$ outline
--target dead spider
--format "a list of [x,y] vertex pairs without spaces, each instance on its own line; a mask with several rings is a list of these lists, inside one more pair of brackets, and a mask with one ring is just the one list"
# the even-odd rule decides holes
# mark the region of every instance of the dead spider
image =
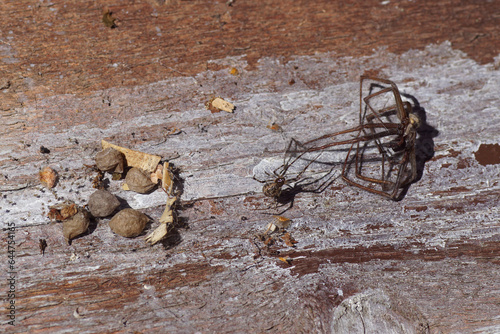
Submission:
[[[280,197],[283,191],[283,187],[292,183],[296,183],[301,181],[301,178],[308,168],[317,158],[311,159],[307,164],[295,177],[289,178],[286,175],[290,167],[300,159],[308,152],[304,150],[302,151],[297,150],[297,146],[302,146],[299,142],[294,139],[292,139],[288,145],[284,157],[283,164],[278,167],[271,173],[265,172],[272,179],[264,180],[259,180],[254,176],[253,178],[257,181],[264,184],[262,188],[262,191],[265,196],[273,198],[277,201]],[[294,157],[292,153],[298,153],[300,153]]]
[[[399,91],[395,83],[389,80],[369,77],[361,77],[360,84],[360,123],[363,127],[363,136],[372,137],[372,140],[363,142],[359,141],[351,146],[347,156],[342,173],[343,179],[350,184],[371,192],[396,200],[401,198],[402,190],[417,178],[417,170],[415,153],[416,131],[420,124],[420,119],[412,111],[412,105],[408,102],[403,102]],[[354,159],[354,175],[356,179],[349,175],[350,167]],[[368,163],[374,157],[379,158],[375,164]],[[370,151],[368,145],[372,145],[374,149]],[[354,155],[353,149],[356,144],[356,151]],[[355,156],[350,159],[351,154]]]
[[[389,80],[365,76],[362,76],[360,82],[360,123],[357,127],[325,135],[307,142],[303,144],[309,152],[321,150],[325,150],[330,147],[346,144],[351,144],[342,169],[342,177],[347,183],[368,191],[396,200],[400,199],[404,188],[414,181],[417,176],[417,170],[415,152],[416,131],[420,124],[420,119],[412,111],[412,105],[408,102],[403,102],[396,84]],[[354,138],[332,141],[340,136],[357,132]],[[354,178],[351,167],[354,163]]]

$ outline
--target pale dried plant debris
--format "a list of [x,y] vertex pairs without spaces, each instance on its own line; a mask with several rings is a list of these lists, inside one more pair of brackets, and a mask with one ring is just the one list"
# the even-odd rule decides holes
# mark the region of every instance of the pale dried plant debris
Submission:
[[234,111],[235,107],[233,104],[225,100],[220,97],[216,97],[211,99],[206,103],[206,108],[212,112],[212,113],[217,112],[221,110],[231,113]]
[[65,201],[57,204],[49,207],[49,213],[47,214],[48,218],[52,221],[62,221],[70,218],[75,215],[78,211],[78,208],[74,202],[70,201]]
[[168,232],[173,225],[175,221],[174,212],[174,205],[177,200],[176,196],[168,198],[165,209],[160,219],[160,225],[150,234],[146,237],[145,241],[153,245],[164,238],[168,233]]
[[282,216],[277,215],[273,216],[275,220],[275,224],[281,229],[285,229],[289,227],[292,221],[292,220],[283,216]]
[[168,233],[168,232],[175,222],[174,209],[175,202],[177,201],[177,196],[173,196],[174,183],[173,180],[174,177],[172,171],[168,162],[164,162],[161,174],[162,184],[162,188],[169,197],[167,201],[165,209],[159,221],[160,225],[150,234],[146,237],[145,241],[153,245],[164,238]]
[[160,218],[160,223],[165,224],[169,224],[174,222],[173,209],[173,207],[177,199],[177,197],[172,197],[167,200],[166,207],[164,211],[164,212]]
[[292,220],[288,218],[281,216],[272,216],[274,217],[273,221],[267,224],[265,232],[256,236],[268,247],[272,245],[280,242],[284,243],[287,247],[294,247],[297,242],[286,229],[291,225]]
[[56,185],[58,177],[57,172],[50,167],[46,167],[41,171],[39,173],[39,179],[41,183],[45,186],[50,189],[54,187]]
[[136,167],[141,169],[149,173],[151,173],[156,170],[157,167],[162,158],[159,156],[133,150],[115,145],[108,142],[102,139],[101,143],[103,150],[110,147],[124,154],[127,166],[132,167]]
[[268,223],[265,234],[269,234],[286,230],[290,225],[292,221],[292,220],[289,219],[283,216],[279,216],[275,215],[274,218],[273,222]]
[[173,176],[174,178],[172,171],[168,162],[165,162],[163,166],[162,175],[162,189],[170,196],[174,195],[173,194],[173,185],[174,187]]
[[155,184],[157,184],[160,179],[161,181],[162,177],[162,173],[164,166],[160,164],[159,164],[156,169],[155,171],[150,174],[150,180]]

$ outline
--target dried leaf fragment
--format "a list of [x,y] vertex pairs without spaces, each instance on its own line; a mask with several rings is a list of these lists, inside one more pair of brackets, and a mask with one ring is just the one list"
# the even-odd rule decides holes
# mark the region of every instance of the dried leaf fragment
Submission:
[[233,68],[230,69],[229,73],[232,75],[237,76],[239,73],[238,69],[237,69],[233,67]]
[[141,152],[118,146],[110,143],[104,140],[101,140],[101,144],[103,149],[111,147],[120,152],[124,155],[126,161],[126,165],[132,167],[136,167],[141,169],[149,173],[155,171],[162,157],[159,156]]
[[287,257],[286,258],[284,257],[279,257],[278,259],[288,264],[288,265],[292,265],[292,259]]
[[115,23],[116,19],[117,18],[113,18],[112,15],[113,13],[107,8],[106,7],[103,11],[103,14],[102,21],[104,24],[106,26],[112,29],[117,27]]
[[276,231],[277,227],[274,223],[268,223],[268,225],[267,225],[265,234],[272,233]]
[[276,131],[281,132],[282,130],[282,129],[279,125],[274,122],[271,123],[266,126],[266,127],[274,131]]
[[291,247],[295,247],[295,244],[298,243],[291,235],[291,234],[287,232],[281,237],[283,241],[284,241],[287,246]]
[[103,180],[104,176],[104,172],[103,172],[100,170],[98,170],[96,175],[92,182],[92,187],[96,189],[104,189],[105,186]]
[[211,99],[207,102],[205,106],[209,110],[213,113],[218,112],[221,110],[231,113],[234,111],[235,106],[231,103],[224,100],[220,97],[216,97]]
[[234,106],[232,103],[226,101],[219,97],[220,98],[216,98],[212,101],[212,105],[217,108],[224,111],[232,113],[233,112],[235,107]]
[[264,238],[263,243],[267,246],[269,247],[270,246],[274,244],[275,240],[272,236],[268,236],[270,237]]
[[150,243],[152,245],[156,244],[157,242],[161,240],[167,235],[169,226],[166,224],[160,224],[156,229],[145,238],[146,243]]
[[53,188],[57,182],[57,172],[51,168],[50,167],[46,167],[41,171],[39,172],[39,176],[40,182],[48,188]]
[[177,198],[178,197],[172,197],[167,200],[166,207],[159,221],[163,224],[169,224],[174,222],[173,207]]
[[279,227],[281,229],[285,229],[289,227],[292,221],[292,220],[283,216],[279,216],[275,215],[276,216],[272,216],[275,218],[274,222],[278,228]]
[[282,231],[289,227],[292,221],[289,219],[283,216],[273,216],[274,218],[273,222],[272,222],[267,225],[265,234],[270,233]]
[[167,200],[166,207],[160,219],[160,225],[150,234],[146,237],[145,241],[153,245],[164,238],[167,234],[170,228],[175,221],[173,208],[176,201],[178,197],[172,197]]
[[221,110],[212,105],[212,101],[216,98],[213,98],[211,99],[207,102],[205,104],[206,109],[210,111],[212,113],[219,113],[220,111]]
[[66,217],[70,217],[76,214],[78,211],[76,204],[73,203],[64,207],[60,210],[61,216]]
[[68,201],[67,201],[50,207],[49,208],[48,218],[51,220],[62,221],[67,219],[75,215],[78,211],[78,209],[75,203]]
[[117,234],[121,236],[130,238],[135,237],[141,234],[145,227],[149,219],[146,215],[138,211],[133,209],[127,208],[119,212],[110,220],[109,225],[112,231]]
[[151,172],[150,179],[152,183],[157,184],[160,179],[161,181],[162,177],[163,165],[159,164],[156,169],[152,174]]
[[173,195],[173,184],[174,186],[173,179],[173,174],[171,170],[168,162],[165,162],[163,167],[162,178],[162,188],[169,196]]

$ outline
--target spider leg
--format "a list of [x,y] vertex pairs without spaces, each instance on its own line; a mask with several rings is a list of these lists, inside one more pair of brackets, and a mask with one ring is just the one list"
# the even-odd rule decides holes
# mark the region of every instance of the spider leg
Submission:
[[257,179],[254,175],[253,178],[253,179],[261,183],[266,183],[269,181],[261,180]]
[[[275,210],[279,208],[288,204],[288,202],[282,203],[279,202],[277,198],[274,198],[274,199],[273,203],[271,203],[266,207],[264,208],[254,209],[258,211],[263,211],[272,209]],[[280,215],[290,209],[293,205],[293,201],[294,200],[290,201],[290,207],[287,208],[283,211],[279,213],[268,213],[271,215]]]
[[309,166],[313,163],[321,156],[323,152],[322,152],[318,155],[307,164],[303,169],[296,177],[297,179],[301,177],[303,173],[307,170]]
[[[296,140],[296,139],[292,138],[289,143],[285,152],[285,156],[284,161],[282,166],[283,168],[280,176],[284,176],[291,165],[292,165],[297,161],[306,153],[307,153],[307,149],[305,149],[303,144]],[[295,157],[289,156],[288,160],[286,159],[286,155],[289,154],[293,153],[297,153],[300,152],[300,154],[299,155]],[[297,149],[298,145],[304,149],[301,151]],[[292,144],[295,144],[295,149],[292,150]]]
[[[338,175],[336,179],[334,176],[335,167],[333,167],[327,172],[322,176],[316,179],[308,180],[310,178],[305,178],[295,183],[294,187],[300,188],[300,192],[317,193],[321,193],[336,180],[339,176]],[[317,188],[310,190],[304,188],[314,184],[318,184]],[[307,183],[303,183],[307,181]]]
[[264,180],[260,180],[255,177],[255,174],[252,178],[257,181],[261,183],[270,183],[274,181],[273,179],[275,179],[283,176],[275,172],[277,171],[277,170],[283,166],[280,166],[271,173],[273,174],[269,173],[266,169],[265,174],[270,177],[270,179]]

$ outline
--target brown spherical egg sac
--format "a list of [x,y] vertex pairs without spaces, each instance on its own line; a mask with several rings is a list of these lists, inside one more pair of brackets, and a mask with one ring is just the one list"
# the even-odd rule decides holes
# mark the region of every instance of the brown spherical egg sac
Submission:
[[150,176],[139,168],[134,167],[130,169],[127,173],[125,180],[126,184],[127,184],[129,189],[138,193],[143,193],[141,194],[147,193],[154,189],[156,185],[151,181]]
[[71,240],[87,232],[89,226],[90,220],[89,214],[84,208],[79,208],[78,212],[72,217],[68,219],[63,222],[63,234],[69,244]]
[[112,231],[117,234],[121,236],[130,238],[135,237],[141,234],[145,227],[149,219],[146,215],[136,210],[128,208],[120,211],[110,220],[109,225]]
[[115,196],[106,190],[96,190],[89,198],[88,207],[91,214],[95,217],[106,217],[112,214],[120,205],[120,203],[116,196]]
[[112,148],[107,148],[102,151],[98,152],[95,158],[95,161],[98,169],[104,172],[117,173],[123,173],[124,169],[125,162],[124,155],[120,152]]

